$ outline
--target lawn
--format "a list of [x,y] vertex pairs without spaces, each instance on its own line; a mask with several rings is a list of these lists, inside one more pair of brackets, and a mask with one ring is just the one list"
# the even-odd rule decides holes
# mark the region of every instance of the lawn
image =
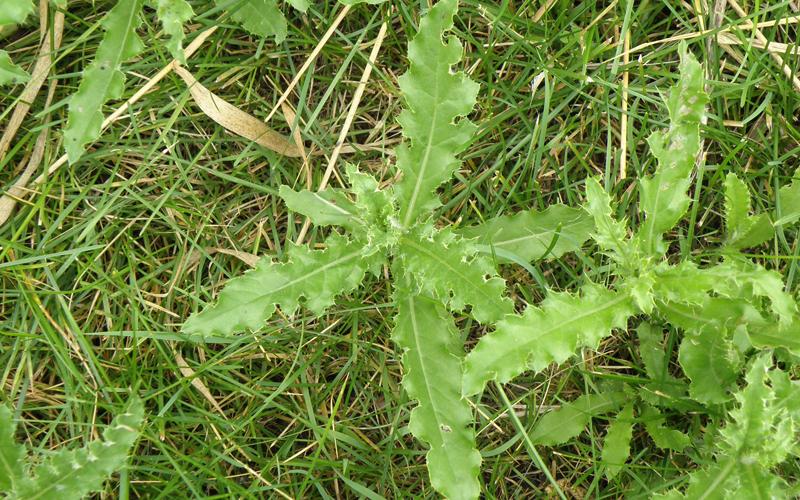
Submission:
[[[259,36],[243,27],[239,8],[268,0],[190,2],[195,14],[182,26],[189,56],[178,66],[155,8],[145,3],[136,32],[144,43],[139,52],[123,58],[124,90],[102,106],[109,126],[66,159],[70,103],[106,32],[100,22],[116,1],[43,2],[19,25],[0,26],[0,46],[32,79],[0,86],[0,217],[0,404],[7,406],[33,463],[63,447],[79,447],[98,437],[135,394],[144,402],[145,421],[124,465],[111,474],[95,496],[119,498],[439,498],[426,469],[426,447],[408,421],[416,402],[404,391],[401,352],[391,338],[400,300],[392,288],[396,269],[385,263],[321,314],[282,306],[262,327],[194,342],[181,327],[187,319],[216,301],[224,287],[265,255],[283,261],[299,243],[321,251],[335,228],[308,223],[301,206],[290,208],[278,192],[283,184],[297,190],[349,187],[348,163],[373,177],[385,191],[403,181],[396,165],[403,134],[398,117],[407,104],[397,79],[409,69],[408,45],[433,1],[349,5],[314,1],[305,13],[278,1],[286,17],[286,36]],[[778,293],[790,302],[778,345],[742,347],[735,375],[723,399],[682,393],[662,407],[663,424],[688,439],[680,450],[657,446],[645,426],[663,395],[641,396],[652,384],[653,351],[671,378],[697,384],[679,361],[679,344],[693,329],[655,314],[654,327],[639,312],[608,331],[598,344],[577,349],[573,356],[461,400],[474,416],[476,443],[482,459],[479,481],[484,498],[646,498],[686,487],[689,473],[716,467],[715,443],[732,433],[756,388],[778,393],[756,396],[767,403],[793,400],[798,408],[776,406],[765,431],[788,456],[768,467],[781,482],[769,485],[775,499],[799,494],[800,456],[793,427],[800,424],[800,388],[781,393],[779,377],[764,385],[753,378],[762,362],[793,379],[800,377],[797,334],[798,242],[790,198],[778,196],[800,163],[798,2],[763,0],[547,0],[484,2],[461,0],[452,32],[463,44],[463,58],[454,66],[479,85],[475,107],[467,116],[476,125],[453,177],[440,186],[431,224],[457,232],[500,216],[563,204],[580,210],[594,177],[613,201],[612,216],[636,225],[644,221],[641,180],[657,170],[647,136],[670,125],[664,98],[679,79],[681,41],[702,65],[708,102],[690,178],[688,212],[666,235],[664,263],[708,265],[740,258],[779,279],[780,288],[758,296],[761,313],[776,308]],[[542,257],[514,263],[490,252],[513,311],[563,292],[577,293],[588,281],[606,287],[618,283],[614,257],[598,238],[557,253],[558,233]],[[775,230],[755,246],[731,251],[730,173],[752,194],[752,211]],[[470,306],[453,309],[453,332],[468,353],[495,327]],[[631,418],[630,457],[611,465],[604,444]],[[623,399],[612,411],[582,410],[573,403],[613,392]],[[588,417],[560,439],[553,438],[566,423],[546,417],[566,408]],[[726,476],[710,499],[746,497]],[[755,330],[739,319],[730,330],[738,349]],[[230,109],[192,87],[194,81],[230,104]],[[12,187],[29,166],[27,187]]]

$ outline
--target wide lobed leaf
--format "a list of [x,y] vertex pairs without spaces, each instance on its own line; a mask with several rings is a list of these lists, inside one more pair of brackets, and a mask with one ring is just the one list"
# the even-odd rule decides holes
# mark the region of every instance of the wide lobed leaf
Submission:
[[561,363],[573,356],[579,347],[596,347],[601,339],[609,335],[614,328],[623,328],[635,311],[632,300],[628,294],[612,290],[590,283],[581,288],[581,295],[551,292],[539,307],[529,306],[522,315],[509,316],[497,323],[495,331],[481,338],[466,358],[463,392],[468,396],[480,392],[488,381],[494,380],[504,384],[526,370],[540,371],[551,363]]
[[451,177],[462,162],[455,156],[465,149],[477,127],[468,120],[458,118],[470,113],[475,103],[479,86],[460,71],[455,72],[450,68],[461,60],[462,47],[456,36],[450,36],[442,43],[443,34],[452,28],[458,5],[457,0],[441,0],[420,21],[419,31],[410,43],[408,49],[409,69],[398,81],[406,106],[399,118],[406,140],[397,150],[397,166],[403,177],[396,186],[401,226],[409,228],[422,216],[427,216],[440,204],[434,190]]
[[383,257],[374,253],[367,253],[363,242],[350,240],[337,234],[326,239],[326,248],[322,250],[313,250],[305,246],[288,246],[287,261],[282,263],[274,262],[271,257],[263,257],[254,269],[239,277],[233,278],[224,288],[215,304],[190,317],[183,325],[182,331],[197,340],[217,334],[228,336],[246,330],[258,330],[274,313],[278,305],[285,314],[293,314],[300,304],[300,299],[305,298],[304,305],[315,314],[319,315],[334,302],[336,296],[354,289],[360,284],[367,270],[380,263]]
[[402,360],[404,372],[403,385],[410,398],[419,401],[418,406],[412,410],[409,427],[414,436],[428,444],[427,464],[432,486],[448,499],[477,499],[480,493],[479,473],[481,458],[475,444],[475,436],[472,427],[472,412],[467,400],[461,396],[461,382],[463,350],[459,334],[451,318],[441,303],[432,298],[418,295],[405,287],[398,287],[395,296],[397,311],[392,339],[403,351]]
[[617,415],[610,425],[603,443],[602,455],[601,456],[603,461],[606,465],[605,474],[610,479],[616,476],[623,468],[630,455],[630,446],[634,421],[633,416],[633,403],[628,403],[624,407]]
[[687,194],[691,175],[700,147],[699,127],[705,116],[705,108],[708,98],[704,90],[703,68],[682,44],[681,48],[680,79],[671,89],[667,102],[671,127],[666,133],[654,132],[648,140],[652,152],[658,162],[656,173],[640,181],[640,201],[642,209],[646,216],[638,234],[641,247],[647,255],[661,256],[666,250],[662,235],[674,227],[688,209],[690,199]]
[[86,447],[72,450],[64,449],[57,451],[32,470],[32,477],[25,478],[15,492],[16,498],[28,500],[43,499],[61,500],[72,498],[81,498],[91,492],[102,490],[103,483],[112,473],[123,467],[137,438],[144,416],[144,407],[140,399],[136,398],[130,402],[126,411],[115,418],[103,433],[103,439],[90,442]]

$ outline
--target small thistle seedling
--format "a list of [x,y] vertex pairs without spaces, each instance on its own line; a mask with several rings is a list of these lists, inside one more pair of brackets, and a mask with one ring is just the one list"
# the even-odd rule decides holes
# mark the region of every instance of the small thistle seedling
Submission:
[[134,398],[123,413],[117,416],[103,432],[103,439],[94,441],[79,449],[62,449],[36,460],[34,465],[27,464],[25,447],[14,440],[15,426],[11,412],[7,407],[0,405],[0,493],[6,493],[6,498],[24,500],[47,499],[60,500],[81,498],[92,492],[100,491],[105,480],[113,473],[123,467],[136,440],[144,417],[144,408],[140,399]]
[[289,246],[285,263],[263,258],[254,270],[230,281],[220,294],[217,303],[185,321],[183,331],[196,340],[261,328],[279,306],[284,314],[293,314],[301,303],[318,316],[333,303],[336,296],[354,290],[369,271],[390,267],[396,308],[392,338],[402,351],[405,391],[420,404],[412,411],[409,424],[412,434],[428,445],[427,463],[433,488],[450,499],[477,498],[481,490],[478,477],[481,458],[476,448],[470,406],[461,393],[463,346],[449,311],[464,313],[467,306],[475,320],[488,326],[514,311],[513,302],[503,295],[505,287],[489,254],[479,251],[488,245],[508,257],[528,259],[575,250],[583,243],[592,221],[578,210],[556,206],[543,213],[528,212],[490,221],[483,226],[466,229],[469,239],[451,228],[436,228],[430,214],[441,204],[435,193],[438,186],[450,179],[461,164],[456,155],[465,149],[477,127],[464,117],[473,109],[479,87],[462,72],[450,71],[461,59],[462,47],[453,35],[442,44],[443,34],[452,28],[457,0],[444,0],[437,3],[420,21],[419,31],[409,45],[410,68],[398,81],[407,106],[399,118],[406,141],[397,151],[397,166],[403,178],[391,189],[379,190],[377,180],[349,165],[346,171],[351,190],[329,189],[320,192],[294,191],[284,185],[279,193],[291,210],[309,217],[315,224],[343,227],[348,237],[335,232],[325,240],[325,250],[314,250],[301,246]]

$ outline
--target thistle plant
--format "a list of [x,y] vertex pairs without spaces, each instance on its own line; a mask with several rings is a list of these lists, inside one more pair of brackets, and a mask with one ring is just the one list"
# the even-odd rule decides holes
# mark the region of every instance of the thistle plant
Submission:
[[26,460],[25,446],[15,441],[15,425],[11,412],[7,407],[0,405],[0,493],[6,493],[5,498],[25,500],[44,499],[77,499],[101,490],[104,482],[111,474],[123,467],[136,440],[143,420],[144,410],[141,400],[134,398],[123,413],[117,416],[103,432],[103,439],[93,441],[78,449],[61,449],[33,460]]
[[301,304],[318,316],[333,304],[336,296],[355,290],[369,271],[377,276],[383,267],[390,269],[396,310],[392,338],[402,352],[403,386],[410,397],[420,403],[411,413],[409,427],[413,435],[428,445],[427,463],[433,487],[447,498],[476,498],[481,490],[478,478],[481,457],[476,448],[472,412],[461,390],[463,347],[451,313],[469,314],[483,325],[491,325],[514,311],[514,303],[504,295],[505,281],[499,277],[491,253],[493,247],[502,253],[527,259],[574,250],[582,244],[591,221],[577,210],[559,206],[542,213],[526,212],[461,231],[437,226],[432,215],[441,204],[436,194],[437,187],[449,180],[462,163],[456,156],[467,147],[477,127],[465,117],[474,107],[479,87],[462,72],[452,70],[461,58],[462,48],[455,36],[442,37],[453,25],[457,0],[441,0],[423,17],[408,50],[410,67],[398,82],[407,105],[398,118],[406,141],[397,149],[397,168],[403,176],[396,185],[381,191],[376,180],[350,164],[345,168],[350,190],[328,188],[320,192],[295,191],[284,185],[279,192],[290,210],[309,217],[315,225],[340,227],[345,233],[333,232],[325,241],[323,251],[290,244],[283,263],[264,256],[255,269],[228,282],[215,304],[185,321],[182,331],[194,339],[232,335],[247,330],[258,331],[279,307],[284,314],[293,314]]
[[[775,235],[767,215],[751,215],[750,195],[744,183],[731,173],[726,178],[725,216],[726,238],[713,265],[701,266],[689,259],[669,263],[664,235],[675,227],[690,208],[688,189],[701,147],[699,128],[704,121],[706,100],[702,67],[682,45],[679,82],[672,88],[666,102],[670,119],[669,130],[651,134],[648,143],[657,161],[656,171],[639,182],[641,225],[630,233],[628,222],[615,219],[612,199],[596,179],[587,179],[585,211],[595,220],[593,239],[611,261],[610,288],[587,280],[579,294],[551,293],[540,306],[530,306],[521,314],[510,315],[497,322],[495,331],[481,338],[465,359],[464,396],[480,393],[488,381],[509,382],[525,371],[540,371],[552,363],[563,363],[580,348],[594,348],[616,329],[626,329],[630,321],[639,320],[640,355],[648,378],[640,385],[608,388],[600,393],[583,395],[540,420],[530,436],[534,443],[555,445],[579,435],[592,417],[619,411],[608,429],[602,457],[609,477],[616,475],[629,456],[633,424],[640,421],[658,448],[679,451],[690,445],[690,436],[665,426],[664,410],[705,412],[723,428],[724,442],[720,454],[730,453],[731,459],[716,459],[715,465],[692,476],[688,498],[774,498],[770,492],[780,481],[764,469],[753,475],[755,464],[768,468],[780,463],[794,447],[796,410],[778,409],[763,422],[750,422],[765,416],[760,405],[770,405],[777,387],[764,388],[765,357],[771,348],[798,353],[797,306],[793,297],[785,291],[782,276],[755,263],[740,250],[761,244]],[[662,346],[664,325],[684,332],[676,357],[689,385],[669,373],[670,352]],[[787,209],[781,223],[795,220],[796,182],[780,190]],[[752,354],[760,356],[748,376],[749,386],[739,392],[737,381]],[[735,396],[741,407],[731,412],[731,422],[716,418]],[[775,371],[788,394],[797,388],[784,373]],[[755,445],[778,428],[769,446]],[[787,420],[782,425],[775,415],[784,415]]]

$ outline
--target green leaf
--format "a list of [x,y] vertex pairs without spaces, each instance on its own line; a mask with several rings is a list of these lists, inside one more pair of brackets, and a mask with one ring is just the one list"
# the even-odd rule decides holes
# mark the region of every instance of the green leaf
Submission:
[[106,31],[105,35],[98,48],[94,61],[86,68],[77,92],[69,100],[69,111],[67,125],[64,131],[65,147],[70,163],[74,163],[84,154],[84,146],[99,137],[103,120],[102,105],[109,100],[121,98],[124,87],[125,78],[120,67],[124,61],[137,55],[144,48],[135,31],[140,21],[141,0],[118,0],[117,4],[111,9],[101,23]]
[[242,28],[254,35],[264,37],[274,37],[275,43],[281,44],[286,38],[288,31],[288,27],[286,19],[278,7],[275,0],[242,0],[235,2],[228,0],[216,0],[217,5],[229,8],[233,20],[240,24]]
[[552,205],[542,212],[532,210],[520,212],[514,215],[496,217],[478,225],[463,228],[457,232],[466,238],[477,238],[477,244],[488,246],[488,253],[496,253],[498,263],[508,263],[512,261],[502,256],[512,254],[519,260],[529,262],[547,258],[557,258],[566,253],[579,250],[590,234],[593,228],[592,220],[581,210],[561,205]]
[[774,271],[769,271],[757,264],[745,261],[728,261],[703,271],[711,275],[712,289],[720,295],[732,298],[739,298],[764,297],[770,300],[772,311],[779,317],[781,324],[787,325],[793,322],[797,309],[797,305],[792,295],[786,292],[782,275]]
[[730,173],[726,176],[725,185],[725,193],[726,247],[734,251],[757,246],[774,237],[774,229],[766,214],[761,214],[757,216],[751,216],[751,202],[750,193],[746,185],[734,173]]
[[565,293],[551,292],[539,307],[529,306],[522,315],[509,316],[498,322],[495,331],[482,337],[466,358],[463,392],[466,396],[480,392],[488,381],[508,382],[526,370],[540,371],[552,363],[562,363],[570,357],[581,347],[596,348],[601,339],[609,335],[614,328],[625,328],[628,318],[635,313],[631,298],[626,294],[609,290],[597,285],[590,283],[582,287],[581,296]]
[[380,4],[386,1],[387,0],[339,0],[339,3],[346,5],[355,5],[363,3],[371,4],[373,5]]
[[584,206],[585,211],[594,218],[595,231],[591,236],[599,246],[608,252],[609,256],[626,270],[636,267],[640,261],[628,237],[625,221],[617,221],[613,216],[611,206],[611,198],[596,178],[588,178],[586,182],[586,202]]
[[628,399],[624,392],[604,392],[593,394],[585,394],[570,402],[564,404],[558,409],[548,413],[538,420],[530,435],[531,441],[535,444],[552,446],[564,443],[581,434],[592,418],[618,410]]
[[357,228],[357,210],[355,204],[349,200],[343,190],[332,188],[317,192],[307,190],[295,191],[284,185],[279,188],[279,196],[283,199],[290,210],[308,217],[313,224],[322,226],[335,225],[342,226],[352,229]]
[[673,325],[686,331],[713,330],[718,331],[723,329],[731,331],[742,325],[754,325],[761,328],[766,322],[756,309],[745,300],[714,297],[706,299],[702,304],[695,305],[672,302],[657,302],[658,312]]
[[196,340],[216,334],[229,335],[246,330],[259,330],[275,312],[276,306],[280,306],[284,314],[292,315],[299,307],[301,298],[305,298],[304,305],[317,316],[333,303],[336,296],[353,290],[360,284],[367,270],[382,262],[382,255],[368,254],[362,242],[349,240],[339,235],[332,235],[326,241],[326,248],[322,250],[312,250],[305,246],[290,245],[286,252],[288,256],[286,263],[276,263],[269,257],[262,258],[255,269],[251,270],[227,283],[215,304],[192,316],[184,323],[182,331]]
[[288,0],[288,2],[294,9],[298,10],[305,14],[310,6],[309,0]]
[[398,253],[405,270],[413,275],[419,288],[446,304],[450,310],[463,311],[469,304],[473,316],[482,324],[493,322],[514,311],[513,301],[504,296],[505,284],[488,257],[479,253],[473,241],[461,238],[448,229],[437,231],[423,228],[419,233],[401,237]]
[[23,83],[30,79],[30,75],[20,67],[12,62],[8,53],[4,50],[0,50],[0,86],[10,84]]
[[785,327],[774,323],[769,324],[759,327],[748,329],[748,336],[753,345],[760,348],[784,348],[795,355],[800,356],[800,323],[794,321]]
[[664,426],[665,418],[658,409],[645,403],[642,408],[641,420],[644,424],[645,429],[652,439],[655,445],[660,449],[671,450],[681,452],[691,443],[690,437],[684,433],[677,430],[668,428]]
[[775,394],[772,406],[779,411],[785,411],[789,418],[795,420],[800,420],[800,381],[792,380],[787,373],[781,370],[773,370],[768,373],[770,384]]
[[116,417],[103,433],[103,439],[90,442],[86,447],[74,450],[62,449],[51,455],[32,470],[33,476],[24,480],[15,492],[18,499],[45,499],[60,500],[68,498],[80,498],[92,492],[101,490],[104,482],[113,472],[123,467],[137,438],[144,416],[144,407],[139,399],[135,397],[130,403],[125,413]]
[[685,498],[743,498],[789,498],[788,487],[784,480],[770,470],[796,453],[797,413],[789,411],[784,398],[788,378],[778,369],[769,370],[771,360],[769,355],[760,355],[752,364],[745,378],[747,385],[735,395],[738,404],[729,414],[728,422],[720,431],[720,435],[714,442],[716,446],[714,463],[690,475],[690,484],[685,493]]
[[464,150],[476,130],[476,126],[463,117],[473,109],[479,87],[461,71],[455,72],[450,69],[461,60],[462,47],[456,36],[448,36],[444,45],[442,41],[443,34],[451,29],[458,4],[457,0],[440,0],[421,20],[418,33],[409,44],[408,57],[410,64],[408,71],[397,80],[407,106],[398,117],[406,140],[397,150],[397,166],[403,177],[395,187],[399,204],[401,225],[406,228],[411,227],[421,215],[428,217],[440,203],[435,193],[436,187],[451,178],[462,162],[455,156]]
[[650,323],[645,321],[640,324],[637,329],[637,336],[639,340],[639,351],[646,372],[651,381],[641,386],[638,394],[643,400],[659,406],[673,406],[678,398],[682,398],[686,395],[688,388],[682,381],[675,378],[668,371],[668,364],[671,353],[669,349],[663,345],[663,336],[660,328],[653,327]]
[[652,153],[659,162],[655,174],[640,181],[640,203],[646,216],[637,236],[641,247],[647,255],[662,256],[666,250],[662,235],[674,227],[688,209],[690,200],[687,194],[691,175],[700,147],[699,126],[705,115],[705,108],[708,98],[704,91],[703,68],[688,51],[685,45],[681,45],[680,80],[671,90],[667,102],[670,120],[670,128],[666,133],[654,132],[648,140]]
[[679,361],[684,372],[691,381],[689,390],[693,399],[705,403],[721,403],[730,399],[728,392],[735,383],[737,379],[740,366],[740,360],[728,333],[723,330],[705,329],[685,334],[679,350]]
[[653,289],[654,295],[662,302],[671,302],[692,305],[698,305],[705,304],[708,298],[708,292],[713,289],[715,276],[699,268],[692,261],[682,261],[676,265],[669,265],[662,263],[655,268],[655,281]]
[[166,45],[173,58],[184,64],[186,62],[183,50],[182,44],[184,37],[183,25],[193,17],[194,13],[189,3],[184,0],[156,0],[157,15],[162,24],[165,33],[170,36]]
[[664,379],[668,375],[667,370],[667,364],[668,358],[665,354],[665,350],[662,344],[662,335],[660,330],[657,331],[649,322],[642,322],[637,329],[637,336],[639,340],[639,351],[647,374],[651,379],[659,381]]
[[34,4],[32,0],[3,0],[1,9],[0,10],[0,25],[22,24],[29,15],[34,12]]
[[23,445],[17,443],[14,436],[15,434],[16,424],[13,420],[11,411],[5,405],[0,405],[0,492],[15,491],[25,476],[23,460],[25,456],[25,449]]
[[609,427],[603,444],[602,455],[602,460],[606,466],[605,473],[608,479],[615,477],[623,468],[630,455],[630,443],[632,438],[633,422],[633,403],[628,403],[619,413]]
[[392,246],[396,244],[399,233],[396,221],[395,201],[390,190],[381,190],[377,181],[370,175],[360,172],[355,165],[346,164],[346,173],[351,186],[351,190],[355,197],[355,208],[360,220],[358,226],[355,231],[367,234],[367,239],[371,244]]
[[792,182],[780,188],[778,192],[778,205],[780,208],[777,219],[774,223],[776,225],[787,225],[796,222],[800,217],[800,172],[795,171]]
[[406,287],[399,287],[394,297],[398,308],[392,338],[403,351],[402,361],[405,373],[403,385],[410,398],[418,401],[419,405],[412,411],[409,426],[413,435],[430,446],[427,462],[432,486],[448,499],[478,499],[480,492],[479,473],[481,458],[476,448],[472,422],[472,412],[467,400],[461,397],[460,387],[463,352],[459,335],[452,320],[439,302],[431,298],[420,296]]

